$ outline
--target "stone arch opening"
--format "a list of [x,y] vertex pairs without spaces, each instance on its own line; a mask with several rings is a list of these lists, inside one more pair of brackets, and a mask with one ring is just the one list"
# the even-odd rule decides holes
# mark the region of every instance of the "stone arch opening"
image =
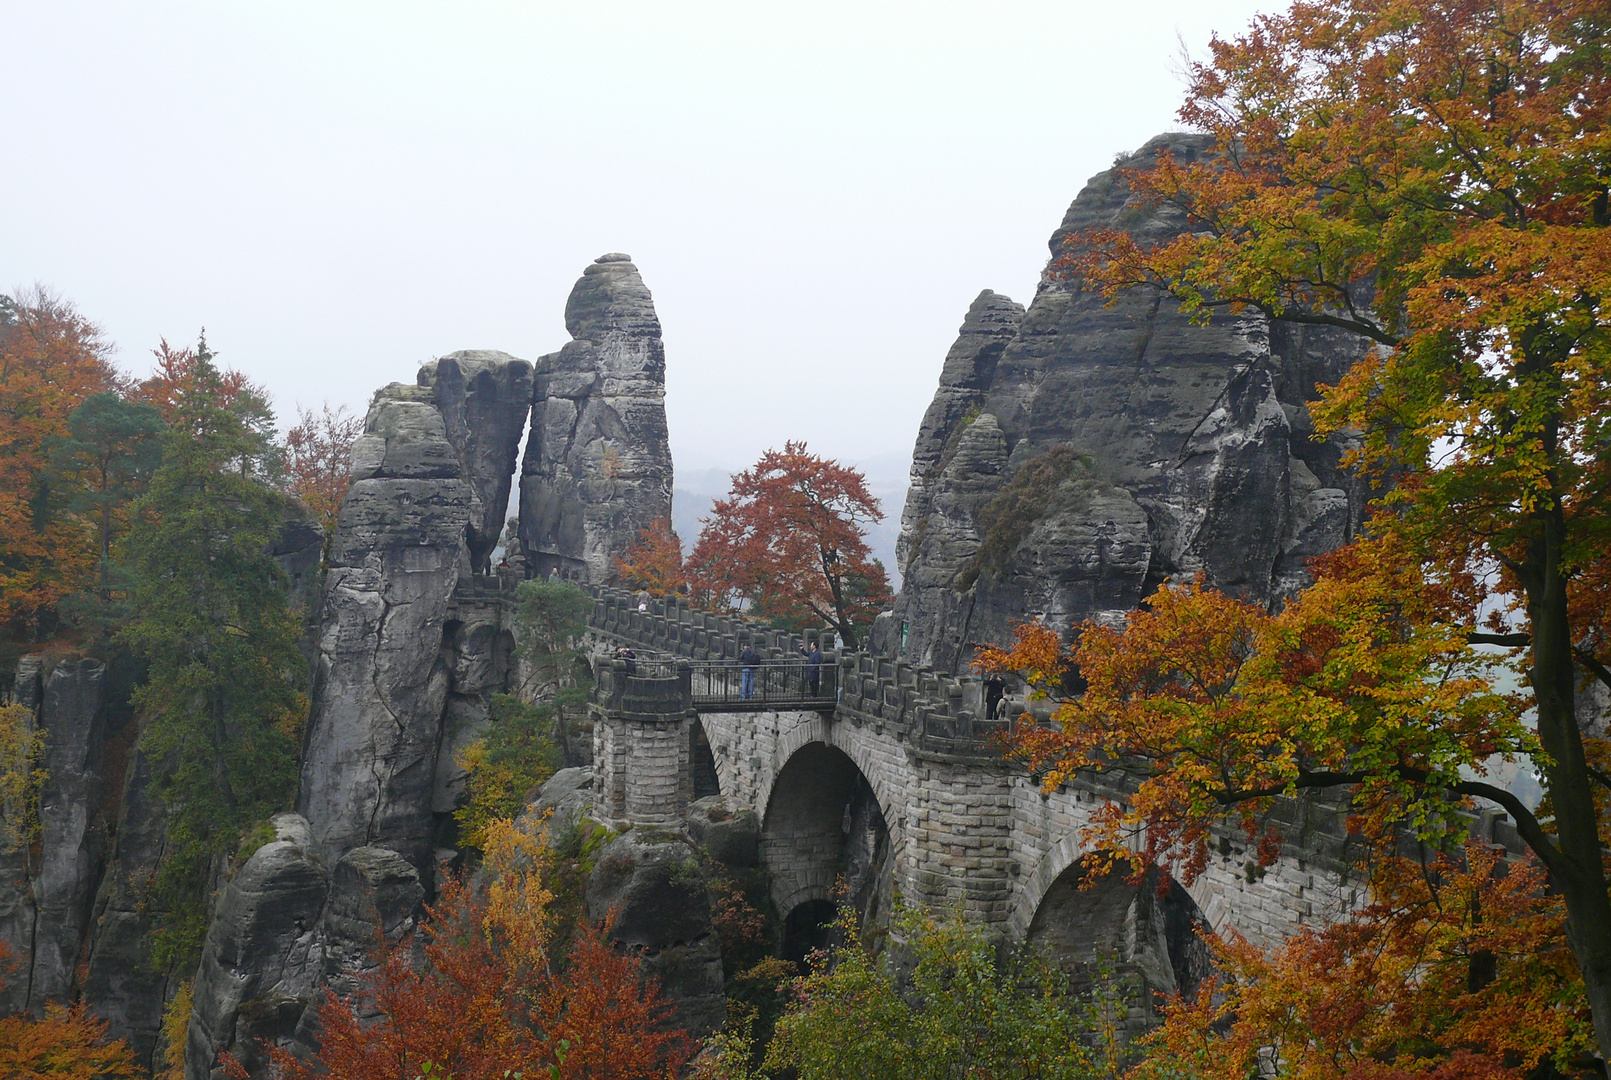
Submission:
[[785,920],[785,951],[791,942],[815,941],[821,927],[832,922],[834,907],[841,900],[853,906],[861,923],[886,921],[893,896],[893,850],[884,812],[868,780],[848,755],[823,743],[807,743],[790,757],[773,784],[761,827],[761,857],[772,878],[774,904]]
[[1203,979],[1211,973],[1211,953],[1201,934],[1208,932],[1210,923],[1179,881],[1151,870],[1138,882],[1129,881],[1122,868],[1102,873],[1083,860],[1068,866],[1047,890],[1031,920],[1027,942],[1046,949],[1062,968],[1083,983],[1107,974],[1134,991],[1145,1017],[1151,1020],[1154,994],[1178,993],[1194,997]]
[[696,719],[689,725],[689,765],[691,792],[694,800],[722,794],[714,755],[702,722]]
[[798,905],[788,913],[784,921],[782,945],[780,951],[782,958],[799,966],[802,971],[806,968],[809,956],[814,952],[828,949],[834,942],[834,924],[837,911],[833,901],[826,899],[811,899]]

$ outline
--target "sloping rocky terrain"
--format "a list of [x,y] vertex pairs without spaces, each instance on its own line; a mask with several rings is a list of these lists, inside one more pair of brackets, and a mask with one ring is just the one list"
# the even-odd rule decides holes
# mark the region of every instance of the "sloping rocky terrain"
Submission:
[[[1339,334],[1272,324],[1256,313],[1218,315],[1207,325],[1192,325],[1173,302],[1137,289],[1105,307],[1101,297],[1075,287],[1055,269],[1071,234],[1092,228],[1123,228],[1144,239],[1163,239],[1187,227],[1182,216],[1133,198],[1117,167],[1090,180],[1050,239],[1051,260],[1027,309],[987,289],[969,309],[943,367],[937,392],[918,432],[898,554],[903,582],[894,610],[875,629],[874,649],[942,670],[966,671],[977,643],[1007,640],[1012,621],[1039,617],[1063,630],[1084,619],[1118,619],[1161,582],[1189,573],[1257,603],[1273,604],[1306,581],[1305,559],[1346,542],[1361,518],[1366,493],[1338,467],[1343,445],[1310,439],[1307,407],[1319,383],[1335,381],[1358,356],[1359,345]],[[1201,157],[1208,145],[1203,137],[1167,134],[1148,143],[1131,159],[1143,164],[1165,149],[1184,162]]]

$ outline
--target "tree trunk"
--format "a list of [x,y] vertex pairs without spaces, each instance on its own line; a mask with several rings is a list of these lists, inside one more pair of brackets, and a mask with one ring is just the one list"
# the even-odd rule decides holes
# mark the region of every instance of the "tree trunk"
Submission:
[[1566,527],[1560,507],[1540,510],[1541,530],[1531,545],[1522,574],[1532,635],[1532,680],[1540,741],[1550,760],[1544,771],[1554,811],[1559,853],[1549,870],[1567,908],[1567,936],[1584,979],[1601,1057],[1611,1063],[1611,896],[1608,892],[1593,794],[1574,704],[1576,673],[1573,661],[1566,583],[1561,560]]

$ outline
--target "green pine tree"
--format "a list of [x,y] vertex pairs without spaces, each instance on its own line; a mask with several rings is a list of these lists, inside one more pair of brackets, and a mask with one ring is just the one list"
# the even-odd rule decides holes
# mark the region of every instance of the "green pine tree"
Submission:
[[301,689],[305,664],[298,651],[299,619],[288,606],[285,576],[268,551],[285,512],[283,498],[263,481],[270,467],[257,424],[234,408],[203,341],[194,370],[179,389],[159,468],[133,510],[134,521],[124,544],[132,618],[120,636],[149,663],[148,681],[134,696],[143,719],[139,748],[162,772],[157,790],[166,810],[166,846],[153,883],[152,901],[162,920],[152,952],[158,966],[195,961],[206,928],[205,887],[214,857],[235,852],[249,826],[288,806],[294,793],[301,731],[308,705]]

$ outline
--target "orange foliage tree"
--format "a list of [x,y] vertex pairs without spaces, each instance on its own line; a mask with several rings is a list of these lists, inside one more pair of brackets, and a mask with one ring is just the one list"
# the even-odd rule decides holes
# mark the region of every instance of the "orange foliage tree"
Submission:
[[1522,649],[1542,754],[1535,758],[1547,792],[1547,828],[1527,836],[1567,905],[1567,931],[1583,970],[1602,1054],[1611,1059],[1611,886],[1604,851],[1611,778],[1605,746],[1586,741],[1575,711],[1581,678],[1611,683],[1611,643],[1606,626],[1611,484],[1611,332],[1603,303],[1611,290],[1611,9],[1601,0],[1303,0],[1281,15],[1262,17],[1241,37],[1213,42],[1208,60],[1193,67],[1182,119],[1212,136],[1218,153],[1188,166],[1169,158],[1124,174],[1133,193],[1177,209],[1190,227],[1161,242],[1100,231],[1070,238],[1070,269],[1107,293],[1138,287],[1163,291],[1201,318],[1218,309],[1256,308],[1271,318],[1338,328],[1358,334],[1361,360],[1313,411],[1319,432],[1361,432],[1360,466],[1396,478],[1376,527],[1399,533],[1428,564],[1485,587],[1496,615],[1486,640]]
[[333,536],[341,503],[351,482],[351,451],[354,443],[363,430],[363,419],[350,415],[344,405],[334,410],[327,403],[320,412],[298,408],[298,423],[285,434],[285,488],[305,504],[323,528],[327,538]]
[[848,648],[856,648],[875,616],[893,600],[884,566],[872,558],[865,539],[867,526],[884,519],[879,501],[869,493],[861,472],[807,452],[806,443],[790,441],[782,451],[768,450],[753,468],[733,476],[729,497],[714,504],[687,564],[694,592],[708,603],[747,610],[755,614],[799,625],[813,619],[833,625]]
[[15,624],[26,636],[37,638],[45,629],[42,620],[61,598],[86,586],[94,576],[96,537],[85,522],[56,512],[49,488],[51,449],[69,435],[68,418],[88,396],[117,388],[117,377],[108,360],[108,346],[97,327],[66,302],[39,288],[5,308],[5,321],[0,323],[0,625]]
[[1110,804],[1095,816],[1090,842],[1140,871],[1155,863],[1191,880],[1209,864],[1213,829],[1231,814],[1258,844],[1266,866],[1277,856],[1280,838],[1265,823],[1271,799],[1324,789],[1352,788],[1357,826],[1368,836],[1387,837],[1403,827],[1440,841],[1470,795],[1506,805],[1531,843],[1543,837],[1541,821],[1510,792],[1481,779],[1493,759],[1535,758],[1541,749],[1516,700],[1493,689],[1493,659],[1470,646],[1454,590],[1430,582],[1394,539],[1346,547],[1314,562],[1316,582],[1276,616],[1198,585],[1163,587],[1120,630],[1087,623],[1070,650],[1044,625],[1020,625],[1014,647],[982,649],[977,664],[987,670],[1015,670],[1042,693],[1061,694],[1066,673],[1077,670],[1084,692],[1060,700],[1051,728],[1021,717],[1011,732],[1012,748],[1051,788],[1080,771],[1124,777],[1134,788],[1126,805]]
[[552,895],[541,880],[552,859],[539,830],[502,821],[487,829],[486,851],[490,882],[484,890],[450,881],[422,927],[423,948],[409,938],[385,946],[359,1000],[345,1001],[328,991],[317,1012],[320,1051],[309,1061],[300,1061],[278,1047],[268,1049],[276,1075],[287,1080],[411,1080],[420,1075],[499,1078],[512,1073],[566,1080],[673,1080],[690,1055],[689,1040],[666,1024],[669,1007],[655,986],[641,981],[637,958],[617,953],[605,938],[606,928],[584,924],[563,957],[550,955]]
[[[49,1004],[41,1020],[22,1015],[0,1016],[0,1075],[12,1080],[131,1080],[146,1075],[123,1039],[110,1040],[106,1023],[87,1012],[82,1000],[70,1006]],[[15,967],[15,960],[0,943],[0,966]]]
[[1560,1075],[1589,1066],[1593,1037],[1577,967],[1564,939],[1561,901],[1546,890],[1545,875],[1535,862],[1505,867],[1500,854],[1473,842],[1461,860],[1442,855],[1431,864],[1391,857],[1373,869],[1373,901],[1353,917],[1320,930],[1306,926],[1269,956],[1240,938],[1212,941],[1218,974],[1205,982],[1195,1000],[1166,1005],[1164,1025],[1145,1039],[1146,1054],[1133,1080],[1172,1080],[1184,1074],[1207,1080],[1242,1080],[1255,1075],[1307,1080],[1392,1080],[1415,1077],[1521,1080],[1552,1064]]
[[656,596],[674,595],[685,582],[681,542],[668,519],[658,519],[641,531],[638,541],[615,562],[616,571],[625,586],[646,590]]

